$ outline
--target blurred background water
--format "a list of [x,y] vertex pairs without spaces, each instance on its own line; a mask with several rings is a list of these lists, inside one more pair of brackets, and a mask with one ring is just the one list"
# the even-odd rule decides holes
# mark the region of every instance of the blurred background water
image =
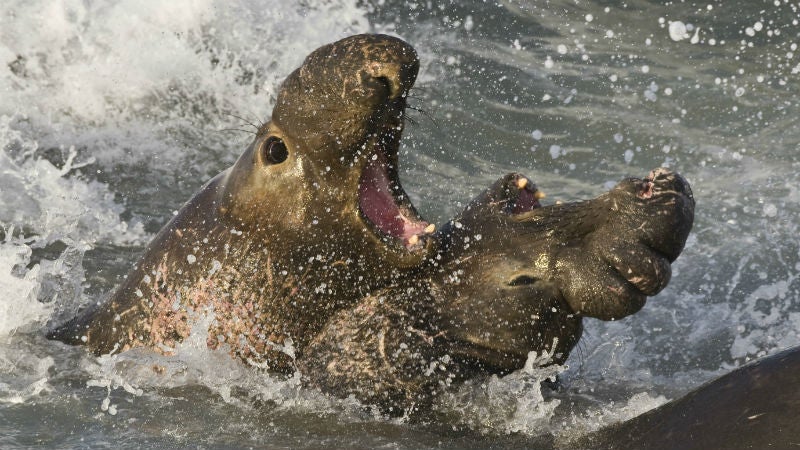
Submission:
[[[787,1],[476,1],[310,0],[301,2],[255,1],[7,0],[0,8],[0,447],[107,448],[173,447],[286,448],[402,448],[565,447],[570,438],[640,413],[752,359],[800,343],[800,241],[798,237],[800,128],[796,121],[800,104],[800,3]],[[501,174],[515,169],[529,175],[554,201],[595,197],[626,175],[643,176],[654,167],[667,166],[687,176],[697,199],[696,223],[669,287],[633,316],[616,322],[585,321],[586,334],[565,367],[524,370],[500,379],[480,380],[441,400],[435,418],[421,423],[384,419],[352,401],[338,400],[247,368],[194,342],[186,342],[177,357],[166,360],[140,352],[100,358],[42,339],[43,329],[68,317],[81,305],[101,301],[133,264],[149,239],[205,181],[232,163],[249,142],[246,123],[267,121],[280,81],[317,46],[359,32],[385,32],[403,37],[417,48],[423,63],[412,104],[415,108],[400,153],[404,186],[424,216],[440,223]],[[560,392],[541,392],[539,381],[558,372],[565,388]],[[149,369],[155,362],[168,368],[163,376]]]

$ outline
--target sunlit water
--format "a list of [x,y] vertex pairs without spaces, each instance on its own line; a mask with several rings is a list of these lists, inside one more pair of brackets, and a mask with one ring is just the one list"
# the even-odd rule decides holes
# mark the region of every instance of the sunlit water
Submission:
[[[800,5],[786,1],[627,2],[558,0],[545,2],[306,1],[299,5],[277,1],[8,1],[0,9],[0,448],[281,447],[414,448],[565,445],[570,438],[645,411],[751,359],[800,343],[800,242],[797,217],[800,206],[800,83]],[[315,47],[353,33],[385,31],[408,39],[419,50],[423,65],[413,102],[415,108],[402,151],[403,181],[425,217],[442,222],[499,175],[514,169],[528,174],[554,201],[594,197],[625,175],[641,176],[664,164],[689,178],[697,200],[696,224],[668,288],[633,316],[612,324],[586,319],[586,335],[563,368],[528,368],[501,379],[479,380],[440,400],[435,416],[421,424],[382,418],[353,401],[337,400],[249,368],[205,348],[202,337],[184,342],[176,357],[167,359],[141,352],[99,358],[42,338],[44,329],[69,317],[80,305],[103,300],[130,267],[157,229],[209,178],[233,162],[250,138],[250,125],[267,119],[279,82]],[[539,381],[560,372],[561,392],[541,391]],[[159,375],[151,369],[155,363],[167,369]]]

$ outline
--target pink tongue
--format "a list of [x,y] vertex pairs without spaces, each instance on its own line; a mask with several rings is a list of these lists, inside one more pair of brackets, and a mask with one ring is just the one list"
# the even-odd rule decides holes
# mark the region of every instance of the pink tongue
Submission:
[[374,225],[386,234],[398,238],[406,239],[415,234],[421,233],[428,224],[422,223],[414,223],[403,216],[396,204],[390,192],[390,183],[385,170],[383,158],[379,157],[371,161],[364,169],[359,186],[359,205],[361,210]]

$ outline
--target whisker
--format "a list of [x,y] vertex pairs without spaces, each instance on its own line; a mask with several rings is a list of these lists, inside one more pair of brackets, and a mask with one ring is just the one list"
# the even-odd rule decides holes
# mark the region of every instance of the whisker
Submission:
[[255,128],[257,131],[259,128],[259,126],[240,116],[236,115],[232,113],[225,113],[228,115],[232,117],[236,118],[240,120],[246,124],[251,126]]
[[231,132],[235,131],[238,132],[242,132],[254,135],[257,135],[257,132],[256,132],[249,130],[234,128],[226,128],[217,130],[219,132],[225,132],[223,131]]
[[[437,122],[430,113],[429,113],[425,110],[421,108],[409,105],[407,105],[407,108],[417,112],[421,114],[433,123],[433,124],[437,129],[441,130],[441,128]],[[406,117],[409,119],[411,118]]]
[[260,115],[255,113],[254,114],[252,110],[250,110],[250,114],[251,116],[256,118],[257,123],[259,124],[257,128],[259,130],[269,121],[262,119]]

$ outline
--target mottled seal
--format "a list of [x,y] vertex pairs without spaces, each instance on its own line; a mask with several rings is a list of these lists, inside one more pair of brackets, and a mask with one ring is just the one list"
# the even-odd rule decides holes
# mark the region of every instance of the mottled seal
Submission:
[[107,302],[96,306],[48,335],[72,344],[85,344],[98,355],[144,345],[168,354],[202,317],[210,317],[208,346],[226,345],[244,360],[276,370],[292,370],[292,359],[337,310],[350,306],[363,296],[419,265],[436,248],[432,227],[419,217],[398,179],[398,147],[404,123],[407,96],[420,68],[416,51],[403,40],[383,35],[355,35],[317,49],[283,82],[270,121],[259,128],[256,138],[232,167],[211,180],[166,224],[146,249],[140,261]]
[[800,447],[800,346],[758,360],[735,370],[692,391],[686,395],[623,423],[611,426],[584,438],[575,447],[586,449],[686,449],[761,449],[766,448],[787,449]]
[[593,200],[541,207],[537,188],[521,174],[508,174],[475,199],[460,216],[436,233],[443,244],[431,268],[371,293],[355,307],[340,311],[309,345],[298,366],[309,384],[340,396],[353,396],[393,414],[402,414],[426,404],[449,385],[478,375],[503,374],[523,367],[530,352],[549,353],[556,364],[564,361],[581,336],[583,316],[613,321],[638,311],[649,297],[666,287],[671,275],[671,264],[682,250],[693,223],[695,201],[688,183],[679,175],[665,169],[655,169],[645,179],[629,178]]

